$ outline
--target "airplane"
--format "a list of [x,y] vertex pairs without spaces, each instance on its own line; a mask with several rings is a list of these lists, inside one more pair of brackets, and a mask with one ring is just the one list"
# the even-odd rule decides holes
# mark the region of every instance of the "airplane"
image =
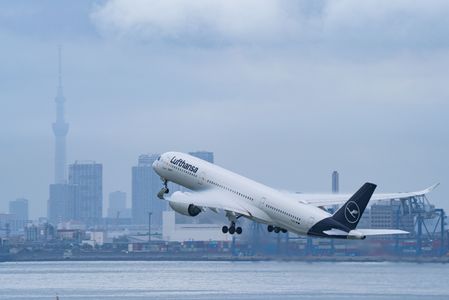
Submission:
[[[168,201],[170,206],[175,212],[188,216],[194,217],[209,209],[215,212],[223,211],[231,224],[222,226],[222,232],[232,234],[242,234],[242,228],[236,225],[239,218],[243,217],[267,225],[267,231],[276,233],[289,231],[299,235],[344,239],[364,239],[368,236],[375,235],[409,234],[405,231],[396,229],[355,229],[370,199],[376,200],[399,199],[425,195],[434,189],[438,184],[421,191],[408,193],[374,194],[375,184],[367,182],[353,195],[338,194],[322,195],[285,192],[267,186],[225,169],[221,167],[185,153],[177,152],[165,152],[152,165],[154,170],[161,178],[163,182],[163,187],[157,195],[160,199]],[[176,191],[169,197],[168,182],[173,182],[192,191],[186,192]],[[325,210],[324,206],[344,204],[333,214]]]

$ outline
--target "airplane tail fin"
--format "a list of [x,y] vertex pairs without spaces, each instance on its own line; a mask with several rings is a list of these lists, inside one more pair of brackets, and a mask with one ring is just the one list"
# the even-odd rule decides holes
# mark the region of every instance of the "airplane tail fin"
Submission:
[[355,229],[373,193],[377,186],[371,183],[365,183],[340,209],[336,211],[332,217],[334,220],[346,226],[351,230]]

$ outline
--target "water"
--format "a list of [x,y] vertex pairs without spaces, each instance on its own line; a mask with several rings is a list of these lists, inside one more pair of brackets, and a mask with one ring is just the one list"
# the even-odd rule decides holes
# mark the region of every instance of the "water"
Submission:
[[24,263],[0,263],[0,299],[56,299],[57,294],[60,300],[67,299],[118,299],[122,300],[155,299],[240,299],[360,299],[363,295],[363,299],[449,299],[449,265],[438,264],[388,263],[315,263],[293,262],[28,262]]

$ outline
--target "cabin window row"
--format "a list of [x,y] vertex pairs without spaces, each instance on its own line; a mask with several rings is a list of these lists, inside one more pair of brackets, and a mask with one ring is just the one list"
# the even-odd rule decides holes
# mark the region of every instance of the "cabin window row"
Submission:
[[230,188],[215,182],[210,180],[207,180],[207,182],[216,186],[223,189],[233,193],[237,195],[252,201],[254,200],[253,198],[249,196],[234,190]]
[[197,177],[197,175],[191,172],[179,167],[175,166],[173,166],[174,168],[185,173],[195,177]]
[[296,220],[300,220],[301,219],[296,216],[290,213],[284,211],[278,208],[272,206],[268,204],[266,204],[266,207],[271,209],[279,213],[281,213],[290,217]]

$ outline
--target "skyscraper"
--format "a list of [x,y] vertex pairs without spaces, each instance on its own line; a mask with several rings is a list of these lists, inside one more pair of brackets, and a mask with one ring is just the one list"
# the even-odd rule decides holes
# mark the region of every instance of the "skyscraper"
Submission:
[[58,56],[58,84],[57,95],[55,99],[56,105],[56,121],[52,125],[53,131],[55,138],[55,146],[54,169],[54,183],[66,183],[66,175],[65,171],[66,165],[66,138],[69,128],[69,124],[65,122],[64,109],[65,98],[63,94],[61,66],[61,47],[59,47]]
[[102,194],[102,164],[91,161],[81,162],[77,161],[69,166],[69,184],[76,185],[78,190],[74,205],[74,220],[78,220],[90,225],[98,224],[102,216],[103,199]]
[[20,198],[9,202],[9,213],[13,215],[14,215],[15,220],[18,220],[25,221],[29,220],[29,215],[28,200],[23,198]]
[[148,224],[148,213],[152,212],[151,223],[153,226],[160,227],[162,226],[162,212],[167,209],[167,202],[157,198],[157,192],[161,189],[163,185],[160,177],[156,174],[152,168],[152,163],[160,156],[157,154],[149,155],[145,154],[139,156],[137,166],[132,167],[132,212],[133,222],[136,224]]

